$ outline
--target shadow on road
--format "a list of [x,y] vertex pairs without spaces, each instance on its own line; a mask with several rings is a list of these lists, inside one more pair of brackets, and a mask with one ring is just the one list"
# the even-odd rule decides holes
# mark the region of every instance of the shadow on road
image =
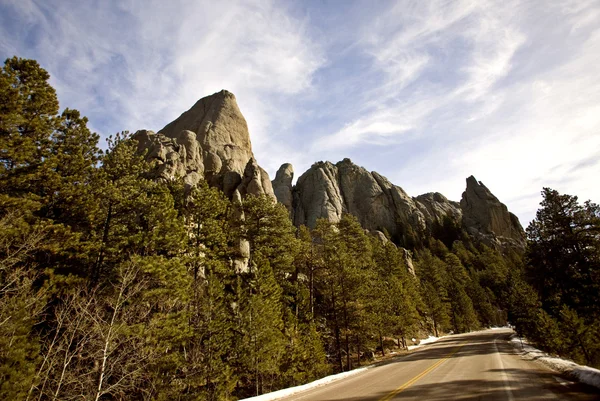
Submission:
[[[500,354],[513,354],[514,350],[512,345],[506,341],[510,337],[510,333],[488,333],[476,333],[466,336],[445,338],[429,346],[411,354],[380,363],[379,365],[400,364],[421,360],[437,360],[449,356],[453,358],[458,357],[463,358],[471,356],[490,355],[496,353],[496,348]],[[559,399],[592,400],[600,400],[600,391],[596,388],[579,383],[571,383],[560,386],[555,378],[560,374],[550,371],[546,372],[514,369],[503,370],[510,378],[511,393],[514,399],[540,400],[546,399],[549,391],[553,391]],[[440,400],[504,400],[509,399],[503,380],[456,380],[442,383],[418,385],[418,382],[399,393],[392,399],[407,399],[436,401]],[[368,397],[344,398],[348,401],[369,400],[379,400],[390,394],[382,392]],[[540,392],[540,381],[544,383],[543,390],[549,390]],[[500,369],[491,369],[486,372],[500,372]],[[325,399],[322,401],[333,401]]]
[[453,357],[467,357],[471,355],[482,355],[493,354],[496,352],[493,345],[495,338],[498,338],[497,346],[500,353],[513,353],[512,345],[505,342],[511,335],[506,333],[500,334],[482,333],[480,334],[472,334],[468,336],[454,337],[450,337],[444,338],[431,345],[428,345],[424,348],[407,355],[400,356],[381,363],[378,365],[412,362],[417,360],[436,359],[440,359],[446,357],[454,351],[461,347]]
[[[443,383],[427,384],[419,385],[418,383],[404,390],[391,399],[395,400],[418,400],[422,401],[463,400],[505,400],[509,399],[503,380],[456,380]],[[518,369],[508,369],[504,371],[509,373],[513,379],[510,383],[511,387],[511,393],[514,399],[535,400],[548,399],[548,392],[540,392],[539,381],[541,375],[544,382],[555,384],[554,374],[550,372],[545,374],[535,374],[539,378],[535,381],[531,380],[531,372]],[[552,390],[558,399],[593,400],[600,400],[600,395],[595,388],[577,383],[567,386],[552,386]],[[388,392],[380,392],[368,397],[345,398],[346,401],[377,401],[388,395]],[[340,401],[333,397],[332,399],[324,399],[321,401]],[[488,370],[491,372],[500,370]]]

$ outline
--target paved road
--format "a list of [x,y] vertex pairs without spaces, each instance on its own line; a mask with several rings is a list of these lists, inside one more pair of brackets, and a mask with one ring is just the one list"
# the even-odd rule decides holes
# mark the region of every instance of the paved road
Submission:
[[386,401],[399,399],[424,401],[451,400],[600,400],[600,395],[597,389],[571,382],[537,363],[524,360],[514,353],[512,346],[507,340],[512,332],[507,329],[502,329],[452,336],[443,339],[406,356],[334,383],[285,398],[283,400],[321,401],[338,400],[356,401],[361,400]]

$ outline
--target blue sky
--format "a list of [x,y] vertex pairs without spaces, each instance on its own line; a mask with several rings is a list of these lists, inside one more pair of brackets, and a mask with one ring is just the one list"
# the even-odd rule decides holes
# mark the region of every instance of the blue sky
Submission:
[[77,108],[90,118],[90,127],[104,137],[122,130],[161,129],[200,98],[225,88],[234,93],[248,122],[255,156],[272,177],[280,164],[291,161],[298,176],[316,161],[349,158],[368,169],[378,171],[413,196],[434,190],[459,201],[467,176],[474,174],[519,217],[524,227],[534,216],[543,186],[600,202],[600,0],[538,1],[534,0],[370,1],[321,0],[307,1],[171,1],[1,0],[0,5],[0,57],[17,56],[37,59],[50,73],[62,107]]

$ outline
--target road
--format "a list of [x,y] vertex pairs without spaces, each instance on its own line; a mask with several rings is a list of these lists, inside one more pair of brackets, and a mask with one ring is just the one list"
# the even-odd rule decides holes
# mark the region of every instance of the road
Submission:
[[600,395],[597,389],[570,381],[538,363],[524,360],[514,353],[512,345],[508,341],[511,331],[507,329],[501,329],[451,336],[442,339],[406,356],[392,360],[388,363],[324,386],[287,397],[281,400],[323,401],[336,400],[356,401],[361,400],[386,401],[399,399],[424,401],[451,400],[600,400]]

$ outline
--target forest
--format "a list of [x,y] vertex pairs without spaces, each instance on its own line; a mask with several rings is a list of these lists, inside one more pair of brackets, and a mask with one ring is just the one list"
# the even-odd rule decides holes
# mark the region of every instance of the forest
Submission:
[[[526,251],[487,248],[453,225],[440,224],[423,243],[399,244],[368,234],[353,216],[345,215],[337,224],[321,219],[314,229],[294,227],[285,208],[267,198],[250,196],[241,201],[227,199],[220,191],[203,183],[190,190],[182,182],[152,179],[152,168],[127,131],[110,137],[104,152],[99,145],[99,136],[88,129],[86,118],[73,108],[60,111],[56,92],[49,83],[49,74],[35,61],[14,57],[6,60],[0,74],[0,400],[234,400],[304,383],[335,372],[347,371],[412,344],[412,338],[464,332],[511,323],[518,333],[546,351],[600,368],[600,207],[544,187],[542,204],[527,230]],[[233,263],[241,240],[250,243],[249,270],[237,272]],[[415,269],[409,266],[402,246],[411,249]]]

